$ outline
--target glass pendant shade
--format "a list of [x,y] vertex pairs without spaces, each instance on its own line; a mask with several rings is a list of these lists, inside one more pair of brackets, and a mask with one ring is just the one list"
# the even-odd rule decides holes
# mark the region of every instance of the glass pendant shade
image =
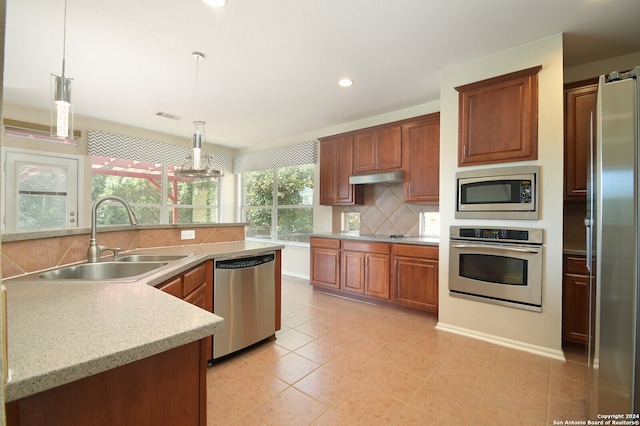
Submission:
[[52,85],[51,128],[51,134],[60,138],[73,139],[73,109],[71,103],[71,85],[72,79],[61,76],[52,75]]

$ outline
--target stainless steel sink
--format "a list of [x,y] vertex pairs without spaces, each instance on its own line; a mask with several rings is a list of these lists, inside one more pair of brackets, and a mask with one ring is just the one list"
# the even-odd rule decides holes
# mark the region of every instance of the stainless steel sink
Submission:
[[141,254],[139,255],[129,255],[113,259],[114,262],[164,262],[183,259],[189,256],[187,255],[147,255]]
[[168,262],[99,262],[70,266],[61,268],[40,274],[39,278],[45,279],[66,280],[79,280],[100,281],[105,280],[134,281],[151,272],[166,265]]

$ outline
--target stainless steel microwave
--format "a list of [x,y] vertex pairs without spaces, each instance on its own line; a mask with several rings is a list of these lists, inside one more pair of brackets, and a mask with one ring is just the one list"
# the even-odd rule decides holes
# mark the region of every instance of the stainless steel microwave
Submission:
[[457,201],[456,218],[495,219],[539,219],[539,166],[514,166],[512,167],[470,170],[456,173],[457,189]]

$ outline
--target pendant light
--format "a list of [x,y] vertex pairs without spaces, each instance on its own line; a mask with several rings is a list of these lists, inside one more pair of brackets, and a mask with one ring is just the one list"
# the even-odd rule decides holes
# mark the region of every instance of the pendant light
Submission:
[[[211,162],[211,156],[207,154],[202,155],[202,145],[206,140],[204,126],[206,122],[198,120],[198,106],[196,100],[196,121],[193,122],[194,126],[194,131],[192,135],[193,155],[187,156],[185,162],[178,168],[174,172],[175,176],[181,177],[205,179],[210,178],[219,177],[223,175],[221,171],[213,169]],[[204,59],[204,54],[197,52],[192,52],[191,56],[196,62],[196,84],[195,97],[197,98],[198,94],[199,68],[199,62]]]
[[66,42],[67,10],[67,0],[65,0],[64,11],[63,40],[62,63],[62,72],[60,76],[51,74],[52,99],[51,108],[51,135],[60,138],[73,139],[73,108],[71,104],[71,85],[72,79],[65,76]]

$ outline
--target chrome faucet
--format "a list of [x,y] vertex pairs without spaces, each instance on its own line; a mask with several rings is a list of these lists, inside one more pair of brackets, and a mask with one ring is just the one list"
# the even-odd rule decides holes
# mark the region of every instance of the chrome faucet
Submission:
[[120,248],[111,248],[102,246],[97,244],[96,215],[97,208],[105,201],[111,200],[120,202],[126,209],[128,215],[129,221],[131,225],[136,225],[138,221],[133,211],[128,203],[120,197],[116,196],[105,196],[95,201],[92,207],[91,222],[91,237],[89,247],[87,253],[88,262],[91,263],[99,262],[101,254],[105,251],[111,251],[114,253],[114,257],[117,257],[120,250]]

